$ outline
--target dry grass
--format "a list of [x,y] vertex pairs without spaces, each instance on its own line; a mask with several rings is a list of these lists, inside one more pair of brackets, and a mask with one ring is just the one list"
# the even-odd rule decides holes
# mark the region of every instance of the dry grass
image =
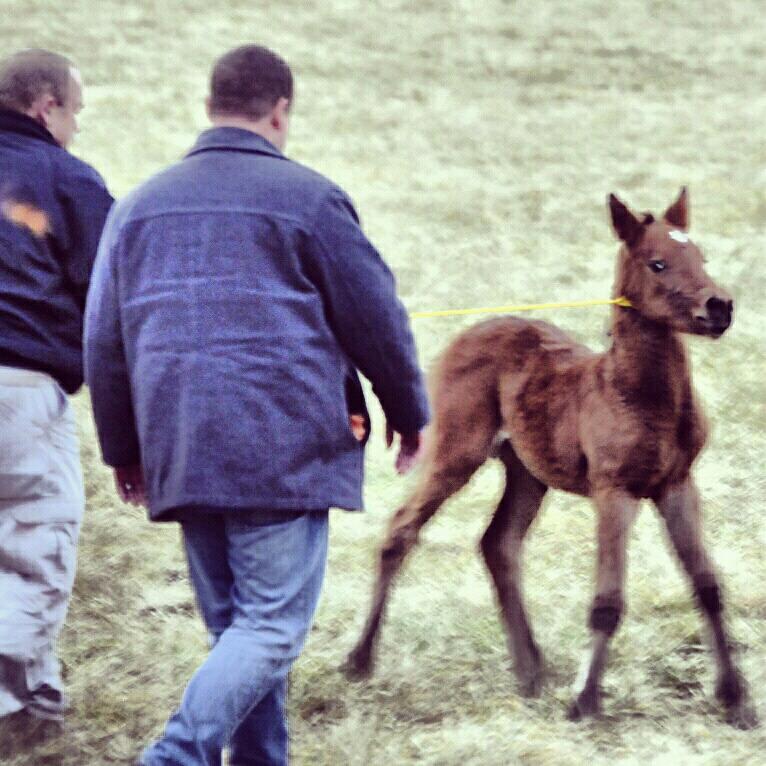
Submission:
[[[146,3],[4,0],[3,49],[40,44],[73,54],[85,73],[87,106],[77,151],[98,166],[118,195],[179,156],[204,126],[202,103],[209,64],[226,48],[253,38],[281,50],[294,67],[299,85],[289,154],[334,178],[354,196],[368,231],[396,272],[402,296],[411,310],[608,296],[616,247],[606,223],[605,194],[615,190],[640,209],[660,209],[687,183],[691,188],[693,235],[707,251],[710,272],[736,292],[735,328],[719,342],[692,341],[695,380],[714,422],[712,439],[697,468],[706,508],[706,534],[724,576],[730,620],[757,707],[766,716],[766,529],[763,518],[765,440],[763,339],[759,311],[766,284],[761,258],[766,244],[766,149],[763,140],[766,66],[760,3],[664,0],[381,2],[182,2]],[[541,699],[529,702],[516,697],[489,584],[474,549],[499,490],[499,471],[490,465],[431,524],[394,594],[382,641],[378,674],[367,684],[351,685],[337,672],[367,609],[375,548],[389,513],[406,491],[381,446],[380,414],[368,464],[366,515],[335,514],[327,585],[312,637],[292,676],[291,713],[294,763],[316,766],[396,764],[763,764],[766,734],[729,729],[712,701],[712,670],[689,594],[648,507],[638,520],[631,544],[628,617],[614,643],[605,720],[576,726],[563,718],[585,633],[593,564],[593,518],[587,503],[555,492],[529,540],[526,576],[529,606],[551,672]],[[76,593],[61,648],[75,705],[67,736],[7,763],[11,766],[128,764],[148,738],[157,732],[205,650],[174,528],[151,526],[116,500],[97,453],[85,394],[78,401],[89,490]],[[602,346],[607,309],[542,313],[594,346]],[[419,320],[414,327],[424,366],[468,320]]]

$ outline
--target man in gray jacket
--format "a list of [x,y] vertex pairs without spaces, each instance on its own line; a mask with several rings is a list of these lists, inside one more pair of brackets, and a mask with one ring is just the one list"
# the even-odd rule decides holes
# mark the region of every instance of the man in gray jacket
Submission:
[[86,313],[86,370],[104,461],[115,467],[118,488],[124,499],[147,502],[151,519],[181,521],[193,586],[214,648],[190,682],[162,737],[142,756],[148,766],[220,764],[221,749],[230,745],[232,765],[287,763],[287,734],[284,709],[287,672],[303,645],[319,597],[326,557],[328,508],[360,509],[364,445],[349,424],[349,414],[365,414],[356,369],[370,380],[392,431],[402,435],[397,467],[404,471],[415,458],[427,416],[427,402],[405,310],[395,295],[394,278],[362,231],[348,195],[330,181],[284,156],[293,91],[291,70],[278,56],[259,46],[243,46],[224,55],[214,67],[208,110],[214,128],[203,133],[185,159],[153,178],[116,205],[102,238]]

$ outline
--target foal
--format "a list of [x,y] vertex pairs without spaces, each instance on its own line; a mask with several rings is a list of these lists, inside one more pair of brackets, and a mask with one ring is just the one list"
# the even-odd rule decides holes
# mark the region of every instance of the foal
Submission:
[[706,439],[705,421],[693,393],[685,348],[680,332],[719,338],[731,324],[733,299],[704,272],[702,254],[687,236],[688,204],[685,188],[659,221],[649,214],[637,217],[613,195],[608,198],[612,223],[621,242],[614,295],[626,297],[632,306],[613,308],[612,345],[608,352],[597,355],[550,324],[511,317],[482,322],[456,337],[443,356],[433,377],[433,424],[420,481],[413,495],[395,514],[382,547],[372,609],[360,640],[348,659],[348,671],[360,677],[372,672],[374,644],[392,580],[418,538],[419,530],[491,455],[501,458],[506,470],[506,489],[481,542],[481,550],[494,582],[521,692],[531,696],[540,692],[542,661],[524,610],[520,581],[520,559],[523,540],[549,487],[592,498],[598,514],[598,558],[595,596],[590,615],[592,645],[569,713],[572,720],[599,713],[601,682],[609,642],[622,617],[626,546],[629,530],[643,497],[654,501],[710,628],[718,672],[716,695],[728,709],[731,722],[746,725],[754,722],[746,703],[744,684],[732,661],[722,617],[722,602],[714,567],[702,543],[699,495],[689,472]]

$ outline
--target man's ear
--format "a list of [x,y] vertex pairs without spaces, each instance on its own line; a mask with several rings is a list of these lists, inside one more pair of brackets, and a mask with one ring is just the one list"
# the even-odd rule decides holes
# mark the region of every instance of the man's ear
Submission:
[[674,203],[666,210],[663,217],[666,222],[684,231],[688,231],[689,221],[689,204],[687,188],[683,186],[678,197]]
[[283,130],[289,116],[290,102],[286,97],[280,97],[272,109],[270,117],[270,121],[273,128],[279,131]]
[[58,103],[54,96],[50,93],[44,93],[39,96],[33,101],[31,106],[24,112],[33,119],[42,124],[47,128],[49,124],[50,116],[53,109]]
[[633,244],[637,240],[642,228],[641,222],[614,194],[610,194],[608,198],[612,224],[615,231],[620,240],[629,245]]

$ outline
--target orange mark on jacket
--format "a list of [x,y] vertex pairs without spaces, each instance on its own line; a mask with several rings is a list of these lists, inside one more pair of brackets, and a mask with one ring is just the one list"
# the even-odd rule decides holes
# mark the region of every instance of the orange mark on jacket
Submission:
[[360,442],[364,440],[367,432],[365,417],[360,414],[350,414],[349,419],[351,428],[355,438]]
[[30,231],[35,237],[42,238],[51,233],[51,228],[49,219],[47,215],[44,211],[29,203],[12,200],[4,200],[0,206],[0,211],[7,220]]

